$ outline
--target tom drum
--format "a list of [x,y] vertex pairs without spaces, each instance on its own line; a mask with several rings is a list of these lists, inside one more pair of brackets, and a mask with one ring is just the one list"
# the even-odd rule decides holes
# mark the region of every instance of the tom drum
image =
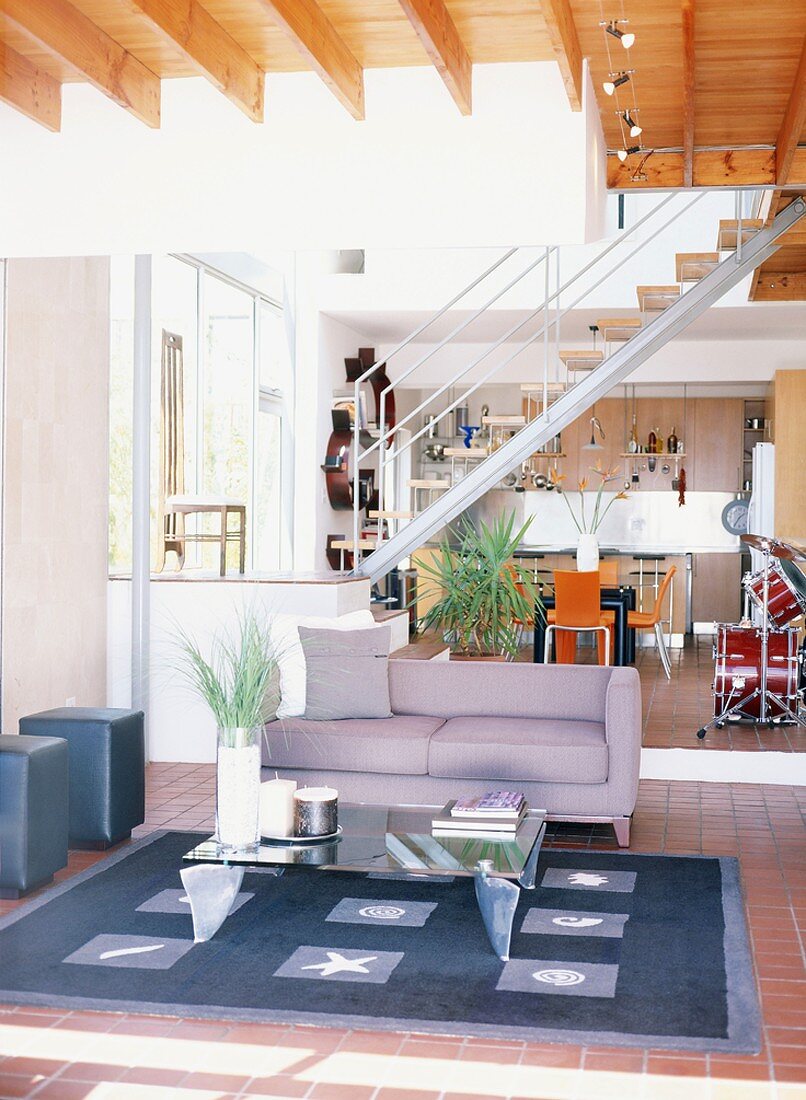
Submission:
[[[776,628],[782,629],[800,616],[806,613],[806,578],[794,561],[783,559],[775,559],[770,563],[769,576],[768,613],[770,621]],[[750,598],[763,611],[764,570],[746,574],[743,580],[743,584]]]

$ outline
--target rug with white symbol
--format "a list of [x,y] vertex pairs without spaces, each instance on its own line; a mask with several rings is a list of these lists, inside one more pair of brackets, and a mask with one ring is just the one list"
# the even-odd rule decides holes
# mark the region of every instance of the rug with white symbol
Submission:
[[294,867],[279,876],[247,871],[226,922],[210,943],[194,944],[189,905],[179,877],[183,854],[204,838],[199,833],[161,833],[123,849],[0,920],[0,1002],[413,1031],[748,1053],[759,1050],[759,1013],[736,860],[551,850],[541,853],[535,890],[520,892],[509,961],[501,962],[491,950],[477,906],[472,878],[363,875]]

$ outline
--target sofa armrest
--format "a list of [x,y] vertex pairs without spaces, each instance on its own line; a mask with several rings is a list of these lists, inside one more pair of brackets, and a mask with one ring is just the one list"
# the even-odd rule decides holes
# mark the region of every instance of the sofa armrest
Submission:
[[608,773],[609,801],[614,814],[629,816],[633,811],[637,798],[642,736],[642,705],[639,674],[634,667],[618,667],[613,669],[607,690],[605,708],[605,734],[609,750]]

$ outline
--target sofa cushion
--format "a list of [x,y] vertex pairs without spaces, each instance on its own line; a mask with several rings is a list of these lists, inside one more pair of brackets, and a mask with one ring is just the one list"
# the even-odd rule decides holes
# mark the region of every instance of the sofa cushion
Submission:
[[299,718],[282,719],[268,724],[265,728],[263,751],[263,765],[273,767],[420,775],[428,774],[428,749],[430,736],[444,723],[442,719],[417,716],[394,716],[381,719],[353,719],[326,721],[315,721]]
[[590,721],[523,718],[477,717],[450,718],[432,736],[429,751],[429,774],[440,777],[518,781],[596,783],[606,782],[608,774],[608,748],[603,724]]
[[306,661],[306,699],[305,718],[320,721],[332,721],[346,719],[374,719],[391,717],[388,676],[388,659],[391,640],[391,628],[387,625],[381,629],[375,628],[360,630],[328,630],[299,626],[299,635]]

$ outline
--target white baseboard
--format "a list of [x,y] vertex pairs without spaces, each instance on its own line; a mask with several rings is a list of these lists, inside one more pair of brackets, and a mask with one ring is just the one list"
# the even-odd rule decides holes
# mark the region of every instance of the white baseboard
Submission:
[[641,753],[640,777],[644,779],[675,780],[706,782],[796,785],[806,785],[806,753],[789,753],[773,751],[746,752],[733,750],[714,750],[693,747],[668,749],[644,748]]

